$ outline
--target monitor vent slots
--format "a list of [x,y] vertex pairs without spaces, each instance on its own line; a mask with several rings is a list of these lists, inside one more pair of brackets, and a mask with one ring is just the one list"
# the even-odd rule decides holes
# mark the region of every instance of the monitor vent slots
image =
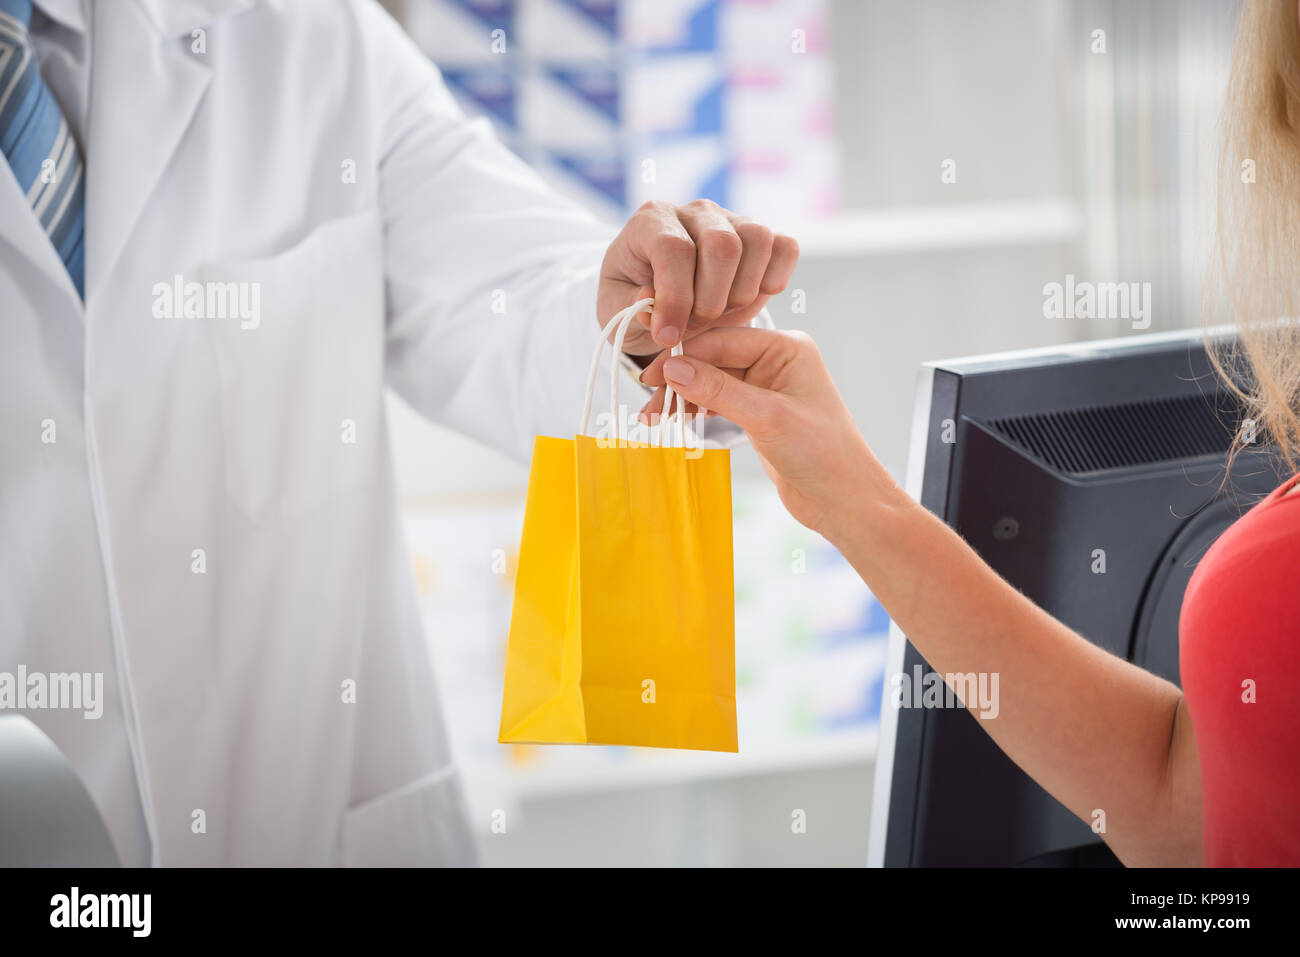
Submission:
[[1078,475],[1226,453],[1231,444],[1239,411],[1218,409],[1208,395],[1192,394],[1181,397],[1031,414],[994,420],[988,423],[994,431],[1059,472]]

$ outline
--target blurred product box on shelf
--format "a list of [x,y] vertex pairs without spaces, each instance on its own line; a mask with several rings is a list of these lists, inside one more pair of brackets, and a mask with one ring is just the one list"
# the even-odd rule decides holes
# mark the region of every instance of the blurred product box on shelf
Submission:
[[825,218],[840,210],[838,154],[833,115],[832,73],[828,59],[806,57],[784,66],[734,66],[730,72],[723,124],[727,132],[730,157],[731,187],[729,198],[736,210],[762,209],[762,215],[778,222]]
[[625,128],[633,135],[675,136],[723,133],[723,106],[726,72],[724,66],[713,53],[693,53],[679,56],[638,58],[625,67],[623,80],[626,92]]
[[729,154],[724,141],[719,135],[667,138],[643,138],[627,152],[629,193],[628,202],[633,209],[647,200],[657,199],[680,204],[702,196],[730,209],[733,204]]
[[561,150],[609,150],[618,148],[622,132],[621,117],[622,84],[618,70],[604,64],[586,65],[537,64],[521,72],[521,131],[531,143],[543,148]]
[[623,43],[627,48],[664,53],[703,52],[716,51],[719,47],[719,25],[721,14],[722,0],[622,0],[618,5],[621,18],[619,34]]
[[499,64],[512,53],[518,3],[514,0],[408,0],[403,9],[403,26],[424,52],[441,67],[448,65]]
[[701,197],[777,224],[827,217],[839,210],[839,173],[826,0],[409,0],[405,20],[415,40],[440,68],[457,100],[469,114],[489,116],[502,140],[561,190],[606,219],[619,220],[649,197],[678,203]]
[[522,143],[519,134],[519,118],[517,78],[513,72],[490,65],[486,66],[463,66],[447,67],[442,70],[444,81],[463,109],[471,115],[482,116],[491,120],[498,137],[514,149]]
[[531,164],[561,193],[584,205],[602,219],[613,222],[621,220],[628,203],[627,171],[623,152],[617,148],[603,151],[571,152],[565,151],[534,150],[530,155]]
[[768,65],[789,62],[792,57],[830,57],[830,40],[828,14],[825,0],[724,0],[719,11],[719,40],[723,54],[731,63]]
[[560,63],[616,63],[620,50],[618,31],[621,1],[617,0],[526,0],[518,5],[517,29],[521,46],[537,61]]

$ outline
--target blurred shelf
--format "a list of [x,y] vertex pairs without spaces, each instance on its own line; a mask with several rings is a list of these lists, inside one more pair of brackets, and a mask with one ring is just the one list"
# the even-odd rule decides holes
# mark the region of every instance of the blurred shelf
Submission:
[[1080,235],[1082,218],[1076,203],[1065,198],[1054,197],[1031,201],[904,207],[848,211],[826,219],[787,224],[781,230],[798,239],[802,260],[824,259],[1007,246],[1061,243],[1073,240]]
[[611,760],[589,767],[542,766],[536,769],[521,767],[510,769],[506,777],[513,795],[520,800],[541,800],[579,795],[666,786],[871,762],[877,751],[878,729],[873,726],[746,751],[743,744],[739,754],[684,751],[648,751],[624,760]]

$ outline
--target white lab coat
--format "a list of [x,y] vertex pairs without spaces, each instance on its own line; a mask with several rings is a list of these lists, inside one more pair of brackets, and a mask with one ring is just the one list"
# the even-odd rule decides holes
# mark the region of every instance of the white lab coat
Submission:
[[[429,417],[524,458],[535,433],[572,435],[594,337],[596,270],[613,230],[552,193],[478,122],[465,121],[428,62],[371,0],[253,3],[248,0],[123,0],[93,5],[87,169],[87,270],[84,308],[4,162],[0,171],[0,671],[103,672],[106,702],[98,721],[70,711],[28,711],[69,757],[94,796],[125,864],[466,863],[474,848],[438,702],[399,521],[382,394],[388,384]],[[259,284],[261,321],[158,315],[159,290],[180,276],[186,282]]]

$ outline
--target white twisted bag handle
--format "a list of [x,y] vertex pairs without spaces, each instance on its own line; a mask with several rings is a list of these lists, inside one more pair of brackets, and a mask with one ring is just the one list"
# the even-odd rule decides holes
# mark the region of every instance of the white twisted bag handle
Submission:
[[[595,385],[602,353],[611,331],[617,329],[613,345],[616,358],[621,352],[628,328],[637,315],[650,309],[654,301],[651,297],[638,301],[616,314],[600,332],[589,370],[585,401],[577,434],[587,434],[594,399]],[[679,448],[685,446],[684,400],[668,385],[666,389],[664,408],[660,418],[659,437],[659,447],[665,447],[669,429],[669,418],[674,396],[677,400],[677,431]],[[610,386],[610,406],[616,442],[620,443],[626,440],[624,425],[618,413],[618,382],[619,364],[616,359],[611,365]],[[683,355],[683,348],[680,342],[670,350],[673,356]]]

